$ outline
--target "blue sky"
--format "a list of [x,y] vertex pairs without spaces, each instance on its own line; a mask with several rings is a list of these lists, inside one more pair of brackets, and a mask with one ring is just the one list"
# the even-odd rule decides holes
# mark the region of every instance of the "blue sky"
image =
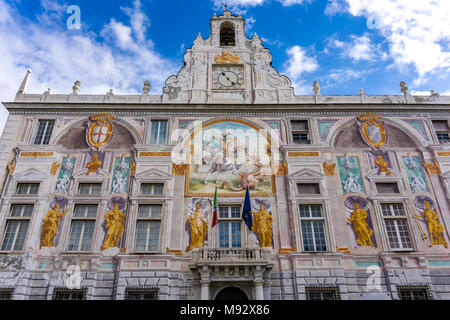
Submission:
[[[146,0],[75,0],[65,1],[43,0],[0,0],[0,101],[12,101],[27,69],[32,70],[28,93],[42,93],[51,87],[53,93],[70,93],[74,80],[81,80],[81,93],[104,94],[112,87],[116,94],[139,94],[145,80],[150,80],[153,94],[160,94],[166,78],[177,71],[182,65],[185,49],[190,48],[199,31],[205,39],[209,34],[209,21],[214,13],[220,14],[224,3],[234,13],[241,13],[247,21],[246,33],[250,37],[256,32],[273,54],[273,64],[280,72],[289,76],[294,83],[296,94],[312,94],[312,81],[319,80],[322,94],[359,94],[360,87],[368,94],[400,94],[399,81],[405,81],[413,94],[428,95],[431,89],[450,96],[449,68],[450,69],[450,2],[446,0],[200,0],[180,1]],[[81,11],[81,30],[68,29],[66,22],[71,15],[65,12],[70,5],[77,5]],[[6,110],[0,110],[0,132],[6,119]]]

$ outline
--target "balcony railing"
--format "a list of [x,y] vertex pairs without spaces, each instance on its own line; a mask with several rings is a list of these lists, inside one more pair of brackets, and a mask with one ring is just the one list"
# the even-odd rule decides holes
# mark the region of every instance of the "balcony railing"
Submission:
[[270,259],[270,252],[264,250],[260,248],[254,248],[250,249],[246,248],[203,248],[201,249],[194,249],[192,253],[192,258],[194,262],[221,263],[249,263],[256,262],[254,263],[268,262]]

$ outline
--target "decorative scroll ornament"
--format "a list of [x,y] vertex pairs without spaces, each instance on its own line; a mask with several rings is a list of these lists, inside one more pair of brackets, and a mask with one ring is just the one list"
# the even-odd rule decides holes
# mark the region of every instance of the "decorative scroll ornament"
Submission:
[[423,165],[426,169],[429,175],[437,175],[442,173],[439,163],[436,160],[433,164],[423,163]]
[[326,176],[334,176],[335,168],[336,168],[336,164],[328,164],[327,162],[323,162],[322,167],[323,165],[324,172]]
[[288,173],[288,165],[285,161],[277,166],[274,167],[277,169],[275,176],[286,176]]
[[58,169],[61,165],[60,163],[56,162],[54,162],[51,167],[50,172],[51,175],[56,175]]
[[381,116],[374,114],[369,113],[358,116],[360,132],[365,142],[369,145],[378,149],[382,147],[387,141],[387,133],[383,123],[381,120]]
[[12,161],[12,162],[8,164],[8,175],[12,175],[14,173],[16,165],[16,161]]
[[87,137],[87,141],[89,145],[93,148],[99,149],[109,143],[111,140],[115,127],[114,115],[106,114],[97,114],[90,117],[90,121],[88,122]]
[[234,55],[229,51],[223,51],[222,55],[217,55],[215,58],[215,62],[221,64],[231,64],[240,63],[241,59],[239,55],[238,54]]

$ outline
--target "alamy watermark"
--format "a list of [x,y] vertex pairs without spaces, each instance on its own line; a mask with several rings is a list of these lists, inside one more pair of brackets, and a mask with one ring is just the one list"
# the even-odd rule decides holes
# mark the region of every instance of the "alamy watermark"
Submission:
[[71,15],[66,19],[66,24],[68,29],[72,30],[76,29],[77,30],[81,29],[81,10],[79,6],[75,5],[70,5],[67,9],[66,13]]
[[377,290],[377,291],[381,291],[381,270],[379,266],[375,265],[372,265],[368,267],[367,266],[366,273],[370,274],[367,280],[366,285],[368,291]]

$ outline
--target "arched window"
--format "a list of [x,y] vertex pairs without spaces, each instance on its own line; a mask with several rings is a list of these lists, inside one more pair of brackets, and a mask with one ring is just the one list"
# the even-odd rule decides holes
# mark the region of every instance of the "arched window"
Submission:
[[221,24],[220,33],[220,46],[235,46],[236,43],[235,38],[235,32],[233,24],[229,22],[225,22]]

